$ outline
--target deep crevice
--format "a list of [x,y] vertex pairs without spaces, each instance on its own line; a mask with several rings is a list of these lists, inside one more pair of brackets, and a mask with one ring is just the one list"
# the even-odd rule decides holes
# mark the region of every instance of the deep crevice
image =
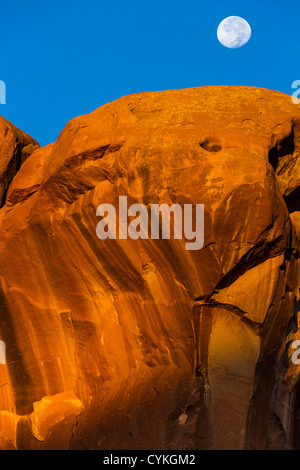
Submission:
[[286,196],[283,196],[288,209],[289,213],[294,213],[292,212],[300,211],[300,186],[298,186],[298,187],[291,192],[291,193]]
[[265,247],[263,247],[263,243],[261,244],[262,252],[258,255],[259,246],[255,246],[249,251],[243,255],[239,261],[229,272],[225,274],[215,287],[214,292],[224,288],[228,287],[247,271],[261,264],[270,258],[278,256],[282,252],[279,248],[280,244],[282,241],[282,236],[280,236],[271,242],[267,243]]
[[275,172],[278,167],[278,166],[280,159],[287,155],[291,155],[294,153],[295,149],[295,144],[294,127],[292,127],[290,135],[286,137],[282,140],[278,142],[277,141],[275,145],[269,152],[269,161],[273,168]]
[[6,169],[2,175],[0,179],[0,184],[4,185],[3,186],[3,193],[2,198],[0,204],[0,210],[5,204],[8,190],[13,179],[19,170],[20,170],[22,158],[22,151],[23,147],[19,144],[18,144],[15,150],[14,154],[8,164]]

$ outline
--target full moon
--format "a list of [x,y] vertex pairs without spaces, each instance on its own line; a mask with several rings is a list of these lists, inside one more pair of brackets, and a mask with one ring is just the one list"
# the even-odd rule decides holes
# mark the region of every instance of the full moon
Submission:
[[231,16],[226,18],[219,24],[217,32],[217,36],[220,43],[224,46],[228,48],[237,48],[241,47],[246,44],[249,40],[251,36],[251,30],[250,26],[246,20],[240,17],[236,16]]

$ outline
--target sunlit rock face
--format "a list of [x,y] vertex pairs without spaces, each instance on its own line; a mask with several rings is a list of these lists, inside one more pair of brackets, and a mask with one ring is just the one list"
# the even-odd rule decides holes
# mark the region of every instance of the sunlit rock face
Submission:
[[[300,107],[293,104],[290,96],[263,89],[239,87],[204,87],[191,89],[137,94],[125,97],[69,122],[55,143],[36,150],[19,162],[1,193],[5,195],[0,213],[0,340],[6,344],[6,364],[0,364],[0,446],[4,449],[285,449],[300,447],[300,406],[299,367],[290,361],[290,342],[299,338],[297,319],[299,285],[300,187]],[[141,203],[149,207],[154,203],[205,204],[205,241],[202,250],[186,251],[184,239],[100,240],[96,234],[98,204],[109,203],[116,206],[121,195],[128,197],[128,204]],[[10,138],[10,150],[1,153],[0,167],[3,175],[7,172],[7,155],[13,156],[21,136],[22,148],[33,150],[38,144],[17,129]],[[1,135],[1,145],[8,145],[4,131]]]
[[40,147],[38,143],[31,137],[16,127],[4,118],[0,116],[0,208],[4,205],[8,189],[14,177],[19,170],[21,166],[33,151]]

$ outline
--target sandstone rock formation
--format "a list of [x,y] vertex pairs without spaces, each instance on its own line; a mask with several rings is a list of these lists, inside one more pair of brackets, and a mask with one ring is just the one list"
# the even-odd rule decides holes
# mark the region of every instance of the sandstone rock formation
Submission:
[[0,150],[0,207],[4,206],[7,191],[11,182],[23,163],[30,155],[35,150],[41,146],[31,137],[17,128],[3,117],[0,117],[0,143],[1,141]]
[[[11,131],[1,133],[0,165],[2,206],[0,210],[0,340],[6,341],[7,363],[0,366],[0,448],[28,449],[287,449],[300,447],[300,400],[299,367],[291,362],[290,342],[298,338],[300,218],[300,107],[293,104],[289,96],[269,90],[243,87],[205,87],[191,89],[137,94],[125,97],[69,122],[55,143],[33,151],[38,144],[5,121],[0,123]],[[96,207],[103,203],[117,204],[119,195],[127,195],[129,203],[205,204],[205,240],[203,250],[187,252],[184,240],[99,240],[96,235]]]

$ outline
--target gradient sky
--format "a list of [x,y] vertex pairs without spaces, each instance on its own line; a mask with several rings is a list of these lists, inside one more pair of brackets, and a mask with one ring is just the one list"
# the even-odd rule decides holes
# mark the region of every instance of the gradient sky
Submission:
[[[276,0],[227,1],[173,0],[65,0],[48,2],[32,0],[18,0],[10,2],[1,2],[1,20],[0,36],[1,46],[0,79],[6,83],[6,105],[0,104],[0,114],[31,135],[43,146],[54,141],[68,120],[78,115],[88,113],[101,105],[130,93],[183,88],[207,85],[246,85],[268,88],[292,94],[291,84],[295,80],[300,80],[300,4],[299,0],[287,0],[283,2]],[[251,26],[252,36],[248,44],[239,49],[227,49],[218,42],[216,32],[221,19],[232,15],[244,17]]]

